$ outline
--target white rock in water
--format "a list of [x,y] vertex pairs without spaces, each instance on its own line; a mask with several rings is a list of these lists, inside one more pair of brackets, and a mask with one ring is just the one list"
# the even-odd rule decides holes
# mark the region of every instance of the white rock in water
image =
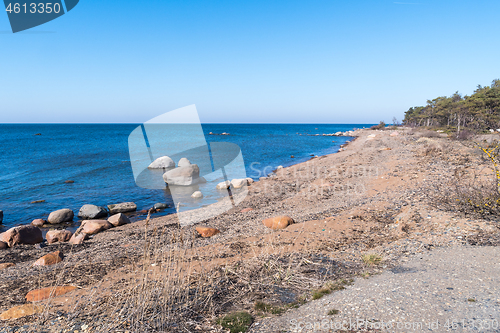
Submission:
[[227,181],[222,182],[218,184],[217,183],[216,189],[221,190],[226,189],[230,187],[231,183],[228,179]]
[[163,156],[163,157],[158,158],[147,167],[150,169],[156,169],[171,168],[175,168],[175,163],[171,158],[167,156]]
[[199,177],[199,169],[198,165],[194,164],[189,164],[191,165],[178,167],[174,169],[167,171],[163,176],[164,181],[169,185],[188,186],[200,183],[205,181],[204,177]]
[[201,191],[197,191],[195,192],[190,196],[195,199],[199,199],[203,198],[203,195]]
[[181,158],[178,163],[178,167],[190,166],[191,164],[191,162],[186,158]]
[[247,181],[246,179],[233,179],[231,182],[231,186],[236,189],[242,188],[242,187],[246,186],[248,182]]
[[283,169],[283,166],[281,165],[277,167],[277,170],[279,170]]

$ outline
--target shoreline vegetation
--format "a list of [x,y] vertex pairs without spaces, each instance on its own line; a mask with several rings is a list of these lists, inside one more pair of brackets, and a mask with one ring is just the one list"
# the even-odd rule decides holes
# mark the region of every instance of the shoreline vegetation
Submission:
[[412,107],[405,112],[405,116],[403,122],[406,126],[419,127],[437,128],[447,133],[455,132],[458,137],[461,132],[465,131],[462,135],[463,138],[468,138],[474,133],[484,133],[488,131],[500,129],[500,79],[494,79],[490,86],[484,86],[478,85],[473,94],[469,96],[463,96],[457,91],[451,96],[441,96],[428,101],[425,106]]
[[[150,209],[146,220],[128,224],[126,211],[119,211],[108,220],[88,220],[73,236],[63,232],[49,234],[55,242],[41,242],[35,225],[10,233],[8,248],[0,251],[0,280],[4,293],[0,301],[1,332],[182,332],[245,332],[265,328],[267,317],[274,317],[348,287],[358,279],[364,279],[396,266],[403,257],[432,250],[434,247],[500,245],[500,235],[494,211],[479,207],[487,197],[479,198],[473,190],[496,186],[494,166],[476,146],[452,139],[447,133],[400,126],[390,128],[380,127],[350,132],[355,139],[340,148],[338,153],[319,157],[288,167],[276,169],[272,175],[250,185],[248,197],[236,208],[196,225],[180,227],[175,214],[155,218]],[[482,142],[494,147],[499,134],[493,133],[474,138],[475,142]],[[53,221],[69,220],[73,212],[61,210],[48,217]],[[23,237],[35,245],[15,243]],[[457,191],[466,183],[469,193]],[[132,203],[126,203],[123,209],[133,209]],[[96,216],[103,213],[97,206]]]

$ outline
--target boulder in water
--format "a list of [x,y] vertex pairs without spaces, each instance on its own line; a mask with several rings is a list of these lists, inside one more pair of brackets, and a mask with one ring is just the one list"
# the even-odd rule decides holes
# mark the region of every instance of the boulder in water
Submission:
[[195,164],[189,164],[191,165],[178,167],[174,169],[167,171],[163,176],[164,181],[170,186],[188,186],[197,184],[205,181],[203,177],[199,177],[199,167]]
[[109,205],[107,206],[109,210],[110,215],[113,215],[119,213],[123,213],[132,212],[137,210],[137,206],[135,203],[131,202],[125,202],[127,203],[122,203]]
[[178,167],[190,166],[191,164],[191,162],[186,158],[181,158],[178,163]]
[[102,217],[106,217],[108,214],[106,208],[94,205],[89,204],[85,204],[87,205],[82,206],[80,210],[79,209],[78,217],[85,220],[90,219],[97,219]]
[[168,169],[175,168],[175,163],[171,158],[167,156],[163,156],[163,157],[158,158],[154,161],[147,167],[150,169]]
[[168,208],[168,204],[164,203],[157,203],[152,207],[156,210],[160,210]]
[[58,224],[72,221],[74,217],[74,212],[70,209],[62,209],[53,212],[49,214],[49,216],[47,220],[50,224]]
[[203,198],[203,195],[201,191],[196,191],[190,196],[195,199],[199,199]]

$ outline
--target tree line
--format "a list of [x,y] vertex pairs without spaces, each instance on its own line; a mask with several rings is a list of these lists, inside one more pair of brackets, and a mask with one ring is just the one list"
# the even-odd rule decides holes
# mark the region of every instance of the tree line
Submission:
[[490,86],[482,87],[480,84],[471,96],[463,96],[456,91],[451,97],[442,96],[428,101],[426,106],[411,107],[405,114],[403,122],[405,125],[415,127],[419,126],[436,127],[443,127],[460,132],[461,129],[467,129],[477,131],[484,131],[490,129],[500,129],[500,79],[495,79]]

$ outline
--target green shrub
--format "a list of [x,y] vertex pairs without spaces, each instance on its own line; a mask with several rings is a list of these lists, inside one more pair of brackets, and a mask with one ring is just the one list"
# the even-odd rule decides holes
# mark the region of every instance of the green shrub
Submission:
[[253,322],[253,317],[249,313],[245,312],[234,312],[236,313],[229,314],[217,320],[217,323],[223,327],[230,330],[231,333],[237,333],[246,332]]

